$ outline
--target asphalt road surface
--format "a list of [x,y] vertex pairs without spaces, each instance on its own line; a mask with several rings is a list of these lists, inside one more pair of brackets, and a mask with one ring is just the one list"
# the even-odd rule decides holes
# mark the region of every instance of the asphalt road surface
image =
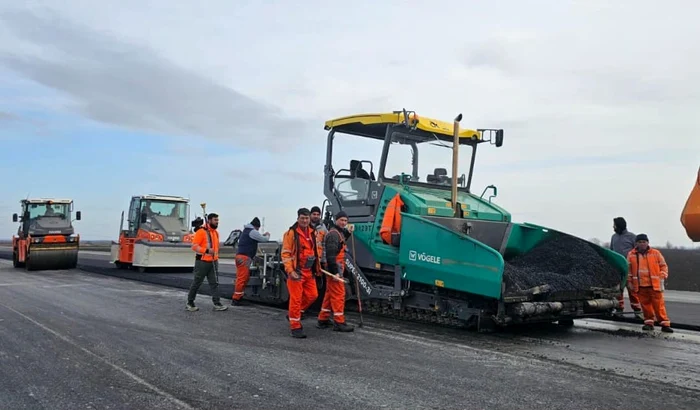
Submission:
[[259,306],[232,308],[224,312],[212,312],[210,299],[199,296],[200,312],[184,311],[185,291],[76,270],[28,272],[12,269],[9,261],[0,259],[0,397],[3,409],[186,409],[283,408],[500,409],[523,408],[557,409],[664,408],[697,410],[700,399],[700,336],[689,332],[643,334],[634,326],[583,320],[570,330],[551,325],[514,333],[489,335],[369,318],[364,327],[349,335],[315,328],[311,318],[304,323],[310,338],[300,340],[289,337],[283,310]]

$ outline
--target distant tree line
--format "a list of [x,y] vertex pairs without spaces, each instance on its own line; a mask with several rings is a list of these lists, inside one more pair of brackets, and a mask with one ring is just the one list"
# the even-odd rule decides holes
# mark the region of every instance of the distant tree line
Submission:
[[[696,249],[690,246],[674,245],[669,241],[667,241],[664,247],[658,247],[661,249],[666,249],[687,250],[691,250]],[[597,238],[592,238],[588,240],[596,245],[601,246],[607,249],[611,248],[610,247],[610,242],[608,241],[604,242]]]

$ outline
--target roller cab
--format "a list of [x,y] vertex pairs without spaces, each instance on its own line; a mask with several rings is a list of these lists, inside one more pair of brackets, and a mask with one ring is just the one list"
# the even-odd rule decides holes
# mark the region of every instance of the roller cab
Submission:
[[119,240],[111,245],[110,260],[119,268],[137,268],[141,273],[151,268],[171,268],[190,269],[194,264],[195,255],[191,248],[193,233],[190,227],[189,216],[189,199],[182,197],[150,194],[144,195],[132,196],[125,226],[123,212],[121,218]]
[[[80,238],[75,232],[72,222],[73,203],[72,199],[40,198],[34,199],[25,199],[21,201],[21,214],[13,214],[13,222],[19,222],[19,227],[17,233],[13,238],[13,265],[18,268],[23,267],[29,270],[39,270],[72,269],[77,267]],[[81,211],[76,211],[75,220],[81,220]]]

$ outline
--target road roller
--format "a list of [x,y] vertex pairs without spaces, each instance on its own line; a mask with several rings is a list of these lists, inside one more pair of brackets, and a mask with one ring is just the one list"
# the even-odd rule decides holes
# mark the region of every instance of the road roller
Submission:
[[[20,222],[17,234],[13,236],[13,266],[17,268],[25,268],[29,270],[47,270],[74,269],[77,265],[80,237],[75,232],[72,219],[73,199],[39,198],[38,199],[21,199],[21,214],[12,214],[13,222]],[[76,211],[75,220],[81,220],[81,211]]]
[[177,196],[154,194],[132,196],[127,219],[127,227],[124,226],[124,212],[121,216],[119,241],[112,243],[110,260],[118,269],[128,269],[133,268],[143,273],[152,268],[190,269],[194,266],[195,255],[191,248],[194,234],[189,227],[189,199]]

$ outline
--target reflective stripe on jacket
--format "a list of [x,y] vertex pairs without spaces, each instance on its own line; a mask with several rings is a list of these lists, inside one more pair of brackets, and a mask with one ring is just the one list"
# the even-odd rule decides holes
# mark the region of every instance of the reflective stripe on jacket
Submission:
[[[203,261],[211,262],[219,259],[219,236],[217,230],[206,227],[198,230],[195,234],[192,243],[193,243],[192,248],[198,256]],[[214,251],[214,255],[206,254],[206,249],[211,249]]]
[[628,257],[629,268],[628,275],[628,282],[630,287],[637,293],[640,287],[652,287],[656,291],[662,291],[661,283],[661,279],[666,279],[668,276],[668,267],[662,254],[657,250],[649,247],[646,253],[639,253],[636,248],[629,252]]

